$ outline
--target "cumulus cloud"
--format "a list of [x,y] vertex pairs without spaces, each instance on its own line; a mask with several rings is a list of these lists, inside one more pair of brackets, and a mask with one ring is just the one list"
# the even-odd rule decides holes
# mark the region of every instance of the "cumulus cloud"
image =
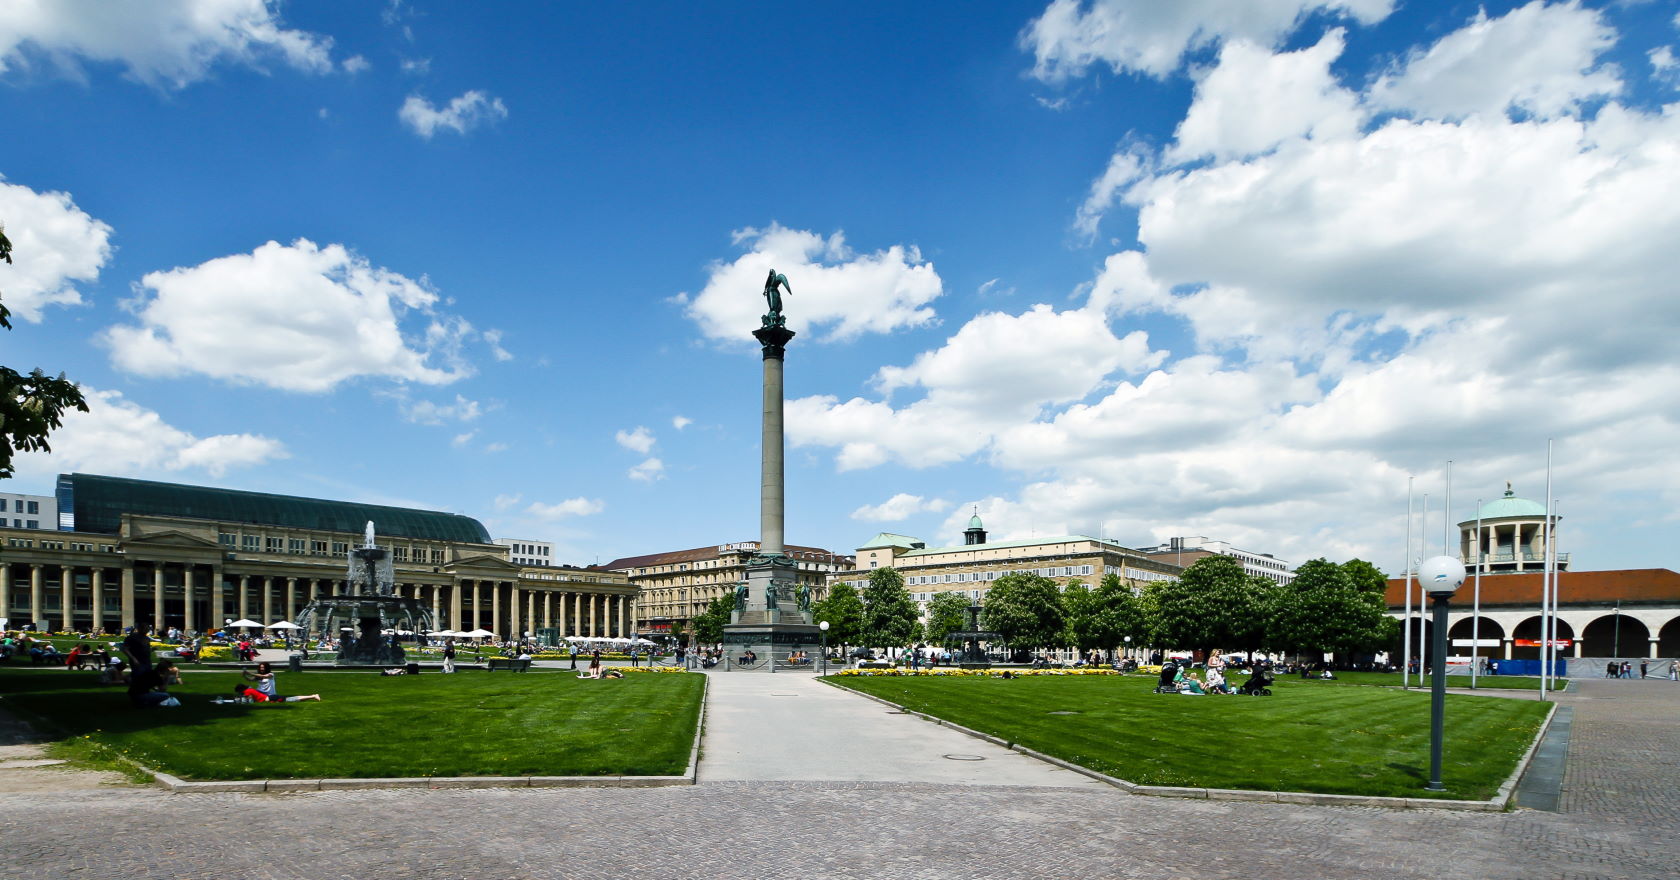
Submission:
[[82,388],[89,407],[86,413],[73,411],[64,415],[62,427],[51,435],[52,453],[22,453],[16,457],[18,479],[49,484],[55,473],[88,470],[119,476],[179,478],[181,472],[195,472],[218,478],[232,469],[249,467],[290,456],[282,443],[269,437],[246,433],[199,436],[167,423],[159,413],[125,398],[122,392]]
[[398,111],[399,119],[421,138],[429,139],[440,130],[451,130],[462,135],[472,129],[507,117],[508,111],[501,100],[478,90],[470,90],[449,101],[441,110],[421,95],[410,95]]
[[1342,29],[1332,29],[1316,45],[1294,52],[1274,54],[1266,48],[1243,41],[1227,42],[1221,50],[1217,64],[1200,77],[1190,109],[1175,131],[1176,143],[1166,152],[1167,161],[1177,163],[1208,156],[1223,159],[1262,153],[1289,139],[1305,135],[1324,137],[1350,133],[1357,128],[1361,118],[1356,95],[1338,84],[1329,67],[1341,54],[1345,44]]
[[649,457],[628,470],[627,475],[630,479],[643,482],[653,482],[663,478],[665,469],[663,462],[658,457]]
[[93,282],[112,254],[111,227],[80,209],[67,192],[38,192],[19,184],[7,183],[0,175],[0,220],[13,247],[13,263],[0,262],[0,296],[9,310],[24,321],[41,322],[47,305],[75,305],[82,301],[75,282]]
[[672,418],[672,425],[676,430],[681,431],[694,422],[692,419],[681,415],[678,415]]
[[615,440],[621,446],[629,450],[643,454],[648,453],[653,447],[656,441],[655,436],[644,426],[639,426],[630,431],[620,430],[615,433]]
[[[219,63],[258,65],[273,60],[312,74],[332,71],[332,38],[282,26],[275,5],[261,0],[158,0],[146,3],[111,3],[100,0],[61,0],[57,2],[29,2],[10,3],[0,21],[0,74],[29,68],[40,61],[73,76],[82,76],[81,62],[118,64],[128,77],[151,86],[180,88],[203,78]],[[353,73],[354,58],[344,64]]]
[[526,508],[526,512],[543,519],[550,520],[581,516],[593,515],[604,510],[605,504],[598,499],[590,499],[583,497],[576,497],[551,504],[535,501]]
[[440,425],[450,421],[459,421],[463,422],[475,420],[483,413],[480,403],[457,394],[452,403],[439,403],[427,400],[422,400],[403,404],[402,409],[404,417],[409,421],[421,424]]
[[851,250],[840,231],[826,237],[773,224],[767,229],[747,228],[734,232],[735,243],[748,251],[733,261],[712,263],[705,288],[688,302],[686,312],[709,338],[739,340],[758,325],[768,306],[762,294],[768,272],[774,269],[787,277],[793,293],[782,295],[788,326],[797,332],[826,331],[823,340],[848,340],[866,333],[881,333],[933,323],[935,316],[928,304],[943,293],[943,284],[931,262],[924,261],[915,246],[894,245],[875,253],[861,254]]
[[1466,27],[1447,35],[1427,49],[1413,50],[1401,64],[1377,81],[1369,99],[1378,106],[1439,118],[1459,118],[1477,113],[1500,114],[1511,108],[1542,118],[1571,112],[1583,102],[1618,95],[1623,87],[1613,66],[1599,64],[1597,58],[1614,44],[1617,36],[1598,10],[1582,8],[1578,1],[1549,5],[1543,0],[1536,0],[1497,19],[1489,19],[1482,9]]
[[925,499],[921,496],[904,493],[899,493],[879,505],[867,505],[859,507],[850,514],[851,519],[865,521],[892,522],[904,520],[915,514],[925,512],[938,513],[948,508],[950,503],[936,499]]
[[1093,0],[1088,7],[1080,0],[1055,0],[1022,32],[1021,45],[1035,56],[1034,76],[1051,83],[1084,74],[1092,65],[1107,64],[1117,73],[1132,72],[1162,78],[1178,70],[1185,54],[1229,40],[1243,40],[1266,48],[1276,45],[1309,15],[1322,14],[1370,25],[1388,17],[1394,6],[1393,0],[1248,0],[1234,3],[1223,0],[1177,0],[1168,3],[1149,0]]
[[371,63],[363,56],[357,55],[346,59],[342,63],[342,68],[348,73],[355,74],[367,71],[372,67]]
[[132,307],[138,324],[110,327],[102,336],[117,367],[144,376],[170,376],[194,373],[234,382],[257,384],[290,391],[323,392],[356,377],[369,376],[436,385],[452,382],[472,373],[459,351],[462,343],[476,334],[465,320],[435,312],[438,294],[426,284],[373,264],[338,243],[322,247],[303,238],[287,246],[270,241],[250,253],[220,257],[195,266],[150,273],[141,278]]
[[501,362],[511,361],[514,355],[501,345],[503,336],[500,330],[491,329],[483,331],[482,336],[485,343],[490,347],[492,355],[496,361]]

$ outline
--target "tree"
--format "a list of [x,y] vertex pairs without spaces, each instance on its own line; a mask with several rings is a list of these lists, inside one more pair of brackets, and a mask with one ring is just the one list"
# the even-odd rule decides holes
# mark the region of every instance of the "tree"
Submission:
[[1066,620],[1061,594],[1055,581],[1038,575],[1017,572],[998,577],[987,593],[984,608],[985,629],[997,632],[1006,644],[1015,649],[1032,649],[1062,645]]
[[1355,588],[1381,596],[1386,594],[1388,576],[1373,564],[1355,557],[1341,564],[1341,568],[1347,575]]
[[905,587],[902,575],[895,568],[872,569],[862,597],[863,605],[863,638],[870,644],[880,647],[902,647],[912,644],[919,630],[919,610]]
[[925,627],[925,634],[928,641],[934,643],[942,643],[951,632],[965,631],[966,626],[966,610],[969,605],[968,599],[964,595],[953,592],[943,592],[934,597],[927,606],[927,621]]
[[1062,644],[1077,648],[1083,655],[1092,650],[1108,647],[1112,642],[1107,641],[1101,625],[1104,613],[1099,596],[1081,582],[1072,582],[1061,592],[1066,626]]
[[735,606],[735,597],[732,591],[713,599],[705,611],[693,618],[692,625],[696,644],[709,644],[721,642],[723,638],[723,626],[729,623]]
[[[77,385],[61,374],[55,378],[37,368],[24,375],[8,367],[0,366],[0,479],[10,478],[14,474],[13,457],[16,452],[40,451],[50,452],[47,436],[61,425],[63,413],[71,410],[88,411],[88,407]],[[11,264],[11,243],[4,235],[4,227],[0,224],[0,258]],[[9,310],[0,303],[0,327],[10,331]]]
[[1341,567],[1320,557],[1301,564],[1292,583],[1279,587],[1277,602],[1271,613],[1275,646],[1298,653],[1321,654],[1325,652],[1344,654],[1375,648],[1392,636],[1391,622],[1386,613],[1382,592],[1370,589],[1374,578],[1382,578],[1381,573],[1368,563],[1356,559]]
[[836,585],[825,598],[813,605],[813,620],[817,622],[828,621],[830,625],[826,639],[829,644],[844,646],[860,644],[863,632],[864,604],[851,584],[842,583]]
[[1215,554],[1196,561],[1176,580],[1159,582],[1150,587],[1156,607],[1154,640],[1168,648],[1189,648],[1207,652],[1214,648],[1235,647],[1250,650],[1259,647],[1265,633],[1268,613],[1266,588],[1245,572],[1237,559]]

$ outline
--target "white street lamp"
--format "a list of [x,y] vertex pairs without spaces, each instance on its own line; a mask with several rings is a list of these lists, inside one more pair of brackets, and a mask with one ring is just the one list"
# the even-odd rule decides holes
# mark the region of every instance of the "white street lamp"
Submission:
[[1445,790],[1442,781],[1442,755],[1448,610],[1451,597],[1463,583],[1466,577],[1466,570],[1458,559],[1448,556],[1437,556],[1424,561],[1419,570],[1420,583],[1433,600],[1434,611],[1432,641],[1434,657],[1431,704],[1431,758],[1430,777],[1426,789],[1434,791]]

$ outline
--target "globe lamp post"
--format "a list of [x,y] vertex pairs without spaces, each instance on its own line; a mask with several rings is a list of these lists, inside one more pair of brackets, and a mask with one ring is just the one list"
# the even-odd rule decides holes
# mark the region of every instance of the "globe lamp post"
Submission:
[[1430,775],[1426,790],[1441,791],[1445,788],[1442,782],[1442,761],[1448,614],[1450,599],[1466,578],[1465,568],[1458,559],[1447,556],[1437,556],[1424,561],[1419,570],[1420,581],[1431,598],[1434,609],[1432,643],[1434,658],[1431,703],[1431,736]]
[[826,661],[827,657],[826,652],[826,633],[830,626],[829,622],[825,620],[819,623],[820,653],[822,658],[821,662],[822,666],[822,675],[826,677]]

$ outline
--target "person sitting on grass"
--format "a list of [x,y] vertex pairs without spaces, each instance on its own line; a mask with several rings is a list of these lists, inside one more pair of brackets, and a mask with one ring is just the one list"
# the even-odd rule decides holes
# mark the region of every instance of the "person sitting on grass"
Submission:
[[1225,679],[1221,669],[1209,666],[1206,687],[1209,693],[1230,694],[1231,690]]
[[[165,678],[173,668],[173,661],[163,660],[154,667],[136,671],[131,677],[128,692],[131,703],[138,708],[149,708],[169,704],[174,698],[166,691]],[[178,699],[172,705],[179,705]]]
[[601,652],[597,650],[592,653],[587,672],[580,674],[580,678],[600,679],[602,677]]
[[276,703],[306,701],[320,701],[322,697],[318,694],[293,696],[285,697],[266,694],[256,688],[239,681],[234,687],[234,694],[239,697],[243,697],[257,703]]
[[255,672],[249,671],[242,671],[242,676],[247,680],[256,682],[255,690],[264,698],[256,701],[260,702],[289,702],[309,700],[318,701],[322,698],[317,694],[304,696],[282,697],[278,695],[275,680],[275,675],[269,662],[264,661],[258,663]]
[[1198,677],[1193,673],[1179,680],[1178,690],[1181,695],[1206,695],[1207,692]]

